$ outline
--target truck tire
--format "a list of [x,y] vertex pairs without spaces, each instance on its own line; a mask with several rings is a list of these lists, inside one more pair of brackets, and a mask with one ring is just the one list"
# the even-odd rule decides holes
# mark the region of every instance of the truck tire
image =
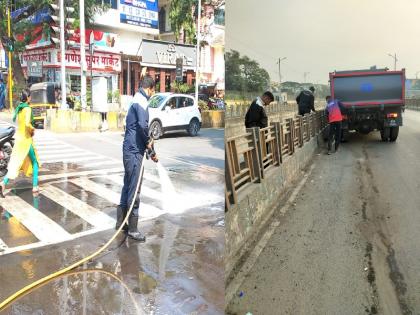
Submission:
[[399,127],[393,127],[392,129],[391,127],[390,134],[390,140],[391,142],[395,142],[398,136],[399,132]]
[[381,133],[381,137],[382,141],[386,142],[388,141],[390,137],[390,133],[391,131],[389,127],[385,127],[379,132]]

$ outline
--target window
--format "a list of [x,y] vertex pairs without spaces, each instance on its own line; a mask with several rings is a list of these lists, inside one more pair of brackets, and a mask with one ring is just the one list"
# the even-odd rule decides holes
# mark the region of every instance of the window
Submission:
[[166,30],[166,11],[164,7],[163,6],[159,12],[159,28],[160,32],[165,32]]
[[70,80],[71,90],[75,92],[80,92],[81,90],[81,77],[78,75],[70,75]]
[[161,104],[164,99],[164,97],[160,95],[155,95],[150,99],[149,103],[149,107],[154,108],[158,108]]
[[104,5],[108,5],[113,9],[118,9],[117,0],[96,0],[96,3]]
[[193,100],[187,97],[178,97],[177,100],[177,108],[183,108],[188,107],[193,105]]
[[219,8],[221,9],[215,9],[214,14],[214,23],[217,25],[225,25],[225,12],[224,8]]

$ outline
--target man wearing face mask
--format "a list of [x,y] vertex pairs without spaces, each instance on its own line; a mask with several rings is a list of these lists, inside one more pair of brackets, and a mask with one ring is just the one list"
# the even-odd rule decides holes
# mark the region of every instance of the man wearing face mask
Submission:
[[274,101],[274,97],[271,92],[267,91],[261,97],[257,97],[257,99],[253,101],[246,114],[245,119],[245,124],[246,128],[251,128],[255,127],[264,128],[268,126],[268,119],[264,107],[268,105]]
[[[137,228],[139,213],[139,194],[135,195],[138,180],[139,180],[141,165],[146,149],[152,150],[152,142],[149,136],[149,119],[148,104],[150,97],[155,93],[155,81],[151,76],[146,75],[141,82],[139,90],[135,95],[128,111],[126,119],[126,129],[123,144],[123,161],[125,173],[124,178],[124,185],[122,190],[120,204],[117,209],[117,217],[116,230],[120,227],[133,200],[135,198],[134,206],[128,221],[128,225],[124,229],[129,237],[140,242],[145,242],[146,238]],[[157,156],[153,155],[151,160],[158,162]]]

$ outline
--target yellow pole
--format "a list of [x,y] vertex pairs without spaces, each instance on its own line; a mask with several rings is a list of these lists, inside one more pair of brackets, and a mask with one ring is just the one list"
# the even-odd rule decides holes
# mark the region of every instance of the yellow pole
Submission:
[[[12,75],[12,54],[10,50],[9,49],[8,56],[8,76],[9,96],[9,100],[10,110],[13,110],[13,101],[12,86],[13,82]],[[8,37],[11,38],[11,28],[10,9],[8,3],[7,5],[7,9],[8,27]]]

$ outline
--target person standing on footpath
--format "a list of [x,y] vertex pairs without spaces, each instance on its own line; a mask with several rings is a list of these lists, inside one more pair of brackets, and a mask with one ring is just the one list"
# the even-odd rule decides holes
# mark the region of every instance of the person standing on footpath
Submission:
[[248,110],[245,117],[245,124],[246,128],[251,128],[255,127],[264,128],[268,126],[268,119],[264,107],[268,105],[274,101],[274,97],[272,93],[267,91],[260,97],[258,97],[253,101]]
[[[155,81],[150,75],[145,75],[141,82],[139,90],[135,95],[127,113],[126,122],[126,129],[123,144],[123,161],[125,173],[124,176],[124,184],[121,195],[120,204],[117,208],[117,215],[116,230],[120,227],[134,198],[135,198],[133,209],[128,220],[128,226],[123,227],[129,237],[137,241],[145,242],[146,238],[137,228],[139,216],[140,195],[136,191],[143,159],[146,149],[152,150],[152,140],[149,134],[149,119],[148,104],[150,97],[155,93]],[[154,153],[151,157],[154,162],[158,161],[157,157]]]
[[315,112],[314,103],[314,95],[315,89],[312,85],[309,89],[310,90],[305,90],[301,91],[299,95],[297,96],[296,101],[298,105],[298,111],[299,115],[304,116],[305,114],[309,114],[312,110],[313,111]]
[[328,119],[329,126],[328,149],[328,155],[332,154],[332,143],[335,139],[335,153],[339,146],[341,139],[341,130],[343,117],[342,112],[344,109],[342,103],[335,99],[332,99],[331,96],[327,96],[326,99],[327,104],[326,108],[326,112]]
[[30,100],[30,95],[29,90],[23,90],[21,94],[21,103],[16,107],[13,118],[13,122],[17,121],[16,141],[13,148],[8,168],[8,172],[3,180],[0,184],[0,197],[4,199],[4,191],[6,186],[9,182],[9,179],[13,179],[17,178],[21,170],[27,177],[33,175],[33,194],[36,195],[39,193],[38,179],[39,159],[33,142],[33,138],[35,129],[33,126],[33,115],[31,107],[29,106]]

